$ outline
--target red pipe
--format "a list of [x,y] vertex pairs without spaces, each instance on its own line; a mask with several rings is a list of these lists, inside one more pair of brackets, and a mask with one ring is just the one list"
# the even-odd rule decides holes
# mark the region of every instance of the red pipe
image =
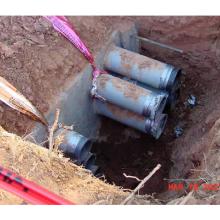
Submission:
[[1,188],[14,194],[20,197],[26,201],[32,203],[30,204],[43,205],[72,205],[75,204],[53,193],[38,185],[33,182],[27,180],[22,177],[18,176],[14,173],[0,166],[0,188]]

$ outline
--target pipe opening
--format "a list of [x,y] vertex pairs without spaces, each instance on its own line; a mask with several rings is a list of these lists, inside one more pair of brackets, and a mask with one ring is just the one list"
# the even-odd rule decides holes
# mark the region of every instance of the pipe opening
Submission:
[[83,161],[83,163],[86,169],[88,169],[93,165],[95,164],[95,160],[96,158],[94,154],[89,153],[86,159],[86,160]]
[[180,95],[180,88],[178,89],[174,92],[170,94],[169,95],[167,99],[167,101],[164,111],[165,113],[169,113],[173,112],[173,111],[175,108],[177,106]]
[[182,74],[182,70],[180,68],[177,72],[176,77],[173,83],[173,85],[169,93],[167,104],[167,106],[165,110],[167,112],[172,112],[175,108],[177,104],[180,97],[180,92],[181,80],[180,78]]
[[91,140],[87,139],[82,144],[82,146],[80,152],[80,157],[81,159],[82,157],[81,162],[84,157],[85,159],[85,157],[88,153],[88,151],[89,153],[92,147],[92,143]]
[[166,90],[170,92],[171,93],[172,93],[177,90],[180,86],[180,79],[182,72],[182,70],[178,68],[173,68],[173,69],[170,75],[166,88]]

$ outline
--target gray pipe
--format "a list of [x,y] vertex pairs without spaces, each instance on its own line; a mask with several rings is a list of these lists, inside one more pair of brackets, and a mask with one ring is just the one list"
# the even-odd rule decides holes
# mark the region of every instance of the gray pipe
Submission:
[[111,45],[107,51],[104,58],[104,64],[105,68],[109,70],[130,78],[134,79],[148,85],[158,89],[162,89],[164,90],[171,91],[173,86],[176,84],[179,84],[179,77],[181,73],[180,69],[175,68],[171,65],[161,62],[133,52],[121,48],[116,46]]
[[142,115],[154,120],[157,114],[161,114],[163,111],[166,104],[167,96],[166,94],[162,94],[156,93],[149,89],[146,89],[129,82],[113,76],[109,74],[102,74],[96,78],[96,83],[97,89],[97,93],[104,98],[109,102],[117,105],[121,107]]
[[92,143],[89,139],[74,131],[67,130],[62,128],[60,128],[55,134],[55,138],[59,136],[61,137],[61,144],[59,145],[59,149],[63,151],[69,157],[74,160],[77,165],[82,165],[87,169],[88,169],[95,175],[96,175],[99,169],[99,167],[95,165],[95,159],[96,159],[95,155],[90,152]]
[[61,136],[62,143],[59,145],[59,149],[63,151],[66,154],[72,158],[70,159],[72,159],[76,160],[78,164],[81,164],[82,161],[86,156],[91,149],[91,141],[87,138],[80,134],[74,131],[67,130],[62,128],[60,128],[55,134],[55,139],[58,135]]
[[102,102],[94,98],[93,103],[94,111],[98,114],[103,115],[119,122],[126,125],[134,128],[145,133],[151,134],[151,135],[157,139],[160,137],[165,127],[166,122],[167,120],[167,116],[166,114],[162,114],[158,115],[155,121],[148,119],[147,118],[143,116],[122,108],[107,102]]

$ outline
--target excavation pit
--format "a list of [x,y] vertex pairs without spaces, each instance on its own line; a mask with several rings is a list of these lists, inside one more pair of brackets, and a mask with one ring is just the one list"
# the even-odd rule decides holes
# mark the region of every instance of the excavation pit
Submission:
[[[36,85],[33,85],[33,103],[38,105],[43,112],[47,113],[47,117],[51,124],[54,118],[55,107],[61,107],[60,121],[68,125],[74,123],[76,131],[93,140],[92,152],[96,154],[96,163],[100,168],[107,181],[127,189],[134,189],[139,181],[124,176],[124,174],[142,179],[159,163],[162,165],[161,169],[149,180],[141,190],[139,194],[154,194],[159,198],[171,200],[186,192],[168,192],[168,179],[188,179],[199,176],[199,172],[193,173],[192,169],[201,169],[204,158],[202,154],[206,154],[212,142],[207,137],[211,129],[220,115],[220,104],[219,51],[219,40],[218,35],[219,17],[197,17],[141,17],[137,18],[126,18],[137,23],[139,36],[148,38],[183,49],[182,53],[159,47],[142,41],[140,53],[147,56],[183,69],[179,98],[175,110],[170,112],[165,131],[158,141],[154,138],[106,118],[98,116],[91,110],[92,102],[89,94],[91,87],[91,68],[87,66],[81,73],[81,67],[87,65],[80,56],[81,66],[64,61],[69,68],[62,68],[62,63],[59,59],[64,60],[73,47],[62,38],[58,40],[59,48],[52,49],[49,53],[55,55],[56,65],[51,61],[42,66],[46,72],[37,71],[33,73],[32,80],[33,82],[40,72],[42,80],[36,79]],[[6,129],[21,134],[25,134],[23,116],[19,115],[13,116],[12,112],[3,111],[2,124],[7,124]],[[97,40],[93,32],[98,21],[103,24],[101,34],[105,32],[104,25],[110,26],[114,23],[120,22],[122,18],[103,18],[97,17],[90,22],[91,34],[81,34],[88,40],[87,36],[93,36],[93,42],[88,43],[91,48]],[[45,107],[45,101],[42,94],[45,94],[46,88],[50,91],[58,87],[62,90],[56,94],[50,93],[51,107]],[[11,82],[21,90],[28,98],[30,93],[25,84],[13,76]],[[45,139],[45,131],[37,124],[35,140],[41,144]],[[197,98],[199,104],[192,108],[187,107],[187,98],[192,94]],[[177,125],[183,128],[183,135],[178,138],[175,137],[174,129]],[[11,62],[10,57],[5,59],[2,69],[7,64],[16,69],[19,64]],[[61,36],[51,36],[47,33],[45,37],[47,44]],[[89,22],[91,18],[77,18],[75,23],[85,20]],[[10,123],[17,116],[19,122],[13,123],[10,128]],[[102,51],[96,58],[102,63]],[[79,55],[77,51],[72,50],[76,60]],[[21,75],[26,83],[30,79],[25,75]],[[68,50],[57,53],[58,49],[63,47]],[[10,71],[5,71],[6,77],[11,78]],[[24,64],[26,69],[30,68],[27,60]],[[43,50],[46,55],[46,49],[34,51],[40,54]],[[49,84],[57,77],[57,83]],[[77,73],[74,77],[70,76],[72,72]],[[19,54],[13,55],[19,60]],[[102,44],[109,40],[109,35]],[[96,51],[103,50],[97,47]],[[47,29],[48,33],[53,29]],[[39,58],[30,57],[34,60]],[[39,91],[43,93],[38,96]],[[41,84],[44,89],[41,91]]]

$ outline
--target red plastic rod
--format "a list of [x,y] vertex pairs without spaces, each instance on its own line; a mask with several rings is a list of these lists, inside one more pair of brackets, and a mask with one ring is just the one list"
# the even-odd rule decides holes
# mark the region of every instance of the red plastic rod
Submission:
[[59,196],[32,182],[25,179],[6,169],[1,166],[0,167],[0,188],[1,188],[18,196],[25,200],[26,202],[30,202],[31,204],[42,205],[73,205],[74,203],[62,198]]

